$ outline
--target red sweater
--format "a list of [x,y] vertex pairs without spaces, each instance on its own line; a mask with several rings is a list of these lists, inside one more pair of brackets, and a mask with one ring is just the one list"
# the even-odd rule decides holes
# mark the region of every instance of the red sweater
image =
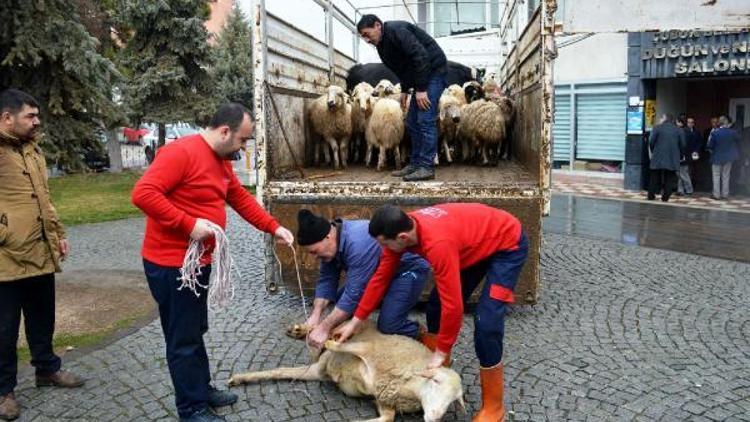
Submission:
[[[453,203],[433,206],[408,213],[416,224],[417,238],[417,245],[406,250],[423,256],[431,265],[441,304],[440,331],[437,338],[437,347],[441,352],[449,353],[458,336],[463,321],[463,302],[460,275],[460,271],[481,261],[497,252],[517,249],[522,230],[519,220],[507,212],[481,204]],[[379,266],[369,282],[357,309],[354,314],[358,319],[366,319],[381,301],[392,279],[400,260],[400,254],[384,247]],[[513,302],[512,292],[508,291],[505,296],[508,302]]]
[[[154,161],[135,186],[132,195],[132,202],[147,215],[146,230],[142,251],[143,258],[159,265],[169,267],[181,267],[190,241],[190,235],[197,218],[205,218],[225,229],[226,223],[226,202],[246,220],[260,230],[273,234],[279,226],[278,222],[260,206],[253,196],[245,190],[235,175],[229,162],[218,157],[199,133],[182,138],[159,149]],[[203,265],[210,263],[214,240],[206,240],[208,249],[202,260]]]

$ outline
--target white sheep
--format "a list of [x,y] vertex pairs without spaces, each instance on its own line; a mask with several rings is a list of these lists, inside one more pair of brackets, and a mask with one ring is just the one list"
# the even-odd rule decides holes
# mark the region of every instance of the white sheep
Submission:
[[499,149],[506,136],[507,124],[508,117],[498,103],[481,99],[470,103],[462,111],[462,115],[458,130],[458,136],[463,142],[463,157],[465,161],[468,159],[470,146],[473,150],[481,147],[482,159],[482,164],[485,165],[489,163],[488,154],[489,149],[494,147]]
[[376,99],[372,95],[374,89],[368,82],[361,82],[356,85],[352,91],[352,137],[351,148],[353,151],[354,162],[359,161],[359,155],[364,138],[367,123],[372,113],[373,106]]
[[466,103],[464,92],[461,86],[454,84],[445,89],[439,100],[439,107],[438,128],[439,138],[443,147],[447,162],[451,164],[452,160],[450,149],[456,138],[456,134],[461,114],[461,109]]
[[[326,93],[313,101],[309,108],[309,118],[313,131],[321,136],[331,149],[333,153],[334,168],[339,170],[339,165],[346,169],[347,163],[348,142],[352,134],[351,106],[348,94],[339,86],[332,85],[327,88]],[[315,164],[319,166],[319,148],[315,147]]]
[[373,95],[379,98],[390,98],[395,100],[400,101],[401,89],[400,83],[395,85],[390,81],[386,79],[382,79],[374,88]]
[[428,422],[440,421],[453,401],[463,407],[463,393],[460,375],[452,369],[443,367],[428,373],[423,372],[432,357],[432,352],[419,342],[408,337],[397,335],[386,335],[379,333],[369,322],[360,333],[353,335],[345,344],[329,340],[325,344],[325,350],[314,365],[293,368],[280,368],[231,376],[229,386],[268,380],[287,379],[313,381],[332,380],[346,394],[353,397],[374,396],[380,417],[369,422],[393,422],[397,413],[411,413],[424,410],[424,420]]
[[375,103],[373,110],[365,131],[365,136],[367,143],[366,162],[366,166],[369,166],[373,148],[378,146],[379,152],[377,170],[381,171],[385,164],[386,154],[389,149],[393,149],[396,163],[396,169],[401,169],[401,156],[399,147],[404,136],[404,114],[398,101],[388,98],[379,98]]

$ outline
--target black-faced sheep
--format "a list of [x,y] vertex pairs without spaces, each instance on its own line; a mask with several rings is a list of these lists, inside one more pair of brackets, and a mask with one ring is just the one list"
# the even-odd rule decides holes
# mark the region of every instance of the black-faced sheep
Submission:
[[388,98],[379,98],[375,103],[365,133],[365,137],[367,142],[366,165],[369,166],[373,148],[378,147],[379,151],[377,169],[379,172],[384,167],[386,158],[387,151],[393,148],[395,159],[396,170],[401,168],[401,156],[399,148],[404,136],[404,114],[398,101]]
[[476,81],[469,81],[464,84],[463,87],[464,92],[467,103],[471,103],[477,100],[485,98],[484,91],[481,84]]
[[312,365],[293,368],[284,368],[234,375],[229,380],[230,386],[267,380],[284,379],[315,381],[332,380],[347,395],[355,397],[374,397],[380,417],[369,422],[393,422],[397,413],[411,413],[424,410],[424,420],[428,422],[439,421],[453,402],[457,402],[463,407],[463,393],[460,375],[450,368],[440,368],[429,373],[423,372],[432,357],[432,352],[416,340],[404,336],[380,334],[371,324],[366,324],[364,329],[345,343],[338,343],[329,339],[325,344],[326,350],[321,354],[318,361]]
[[[332,85],[327,88],[326,93],[313,101],[309,108],[309,119],[313,132],[319,134],[332,150],[333,156],[334,168],[338,170],[340,166],[346,168],[347,162],[348,143],[352,133],[352,127],[351,106],[348,94],[339,86]],[[315,164],[319,166],[319,148],[315,146]]]

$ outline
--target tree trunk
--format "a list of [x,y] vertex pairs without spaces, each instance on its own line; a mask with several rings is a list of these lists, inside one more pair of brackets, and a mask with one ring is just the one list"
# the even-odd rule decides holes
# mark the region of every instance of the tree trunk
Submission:
[[122,159],[121,146],[117,138],[116,129],[111,129],[106,132],[107,140],[107,150],[109,157],[110,166],[109,167],[110,172],[115,173],[122,172],[123,168]]
[[164,146],[165,144],[166,132],[166,128],[164,123],[158,123],[158,147]]

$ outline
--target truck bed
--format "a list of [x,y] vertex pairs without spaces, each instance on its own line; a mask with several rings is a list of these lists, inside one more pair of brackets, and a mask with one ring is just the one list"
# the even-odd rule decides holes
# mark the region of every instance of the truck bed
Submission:
[[[538,183],[525,168],[515,161],[502,161],[499,165],[487,167],[461,164],[443,165],[436,167],[436,176],[434,180],[419,183],[421,185],[443,185],[472,187],[495,190],[525,190],[538,188]],[[305,178],[301,177],[298,171],[290,169],[285,170],[278,178],[270,182],[284,182],[313,183],[318,186],[331,184],[336,185],[347,184],[381,186],[385,185],[393,187],[411,184],[389,174],[394,170],[391,166],[379,172],[373,167],[367,168],[363,165],[355,165],[343,170],[335,171],[331,166],[321,167],[304,167]]]

